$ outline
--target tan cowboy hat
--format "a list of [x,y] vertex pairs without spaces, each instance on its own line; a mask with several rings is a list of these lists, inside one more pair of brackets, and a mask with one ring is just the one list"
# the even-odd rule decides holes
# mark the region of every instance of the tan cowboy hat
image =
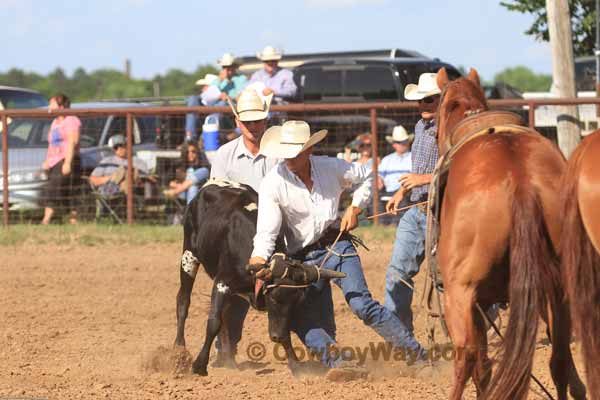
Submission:
[[310,147],[323,140],[327,134],[327,130],[321,130],[311,135],[310,132],[310,126],[305,121],[287,121],[281,126],[273,126],[266,130],[260,142],[260,153],[268,157],[288,159],[293,158]]
[[273,94],[261,97],[255,90],[244,89],[238,97],[235,108],[230,98],[228,96],[228,102],[236,118],[242,121],[256,121],[266,119],[268,115],[270,106],[273,96]]
[[405,128],[403,126],[399,125],[394,127],[393,131],[391,136],[387,136],[385,137],[386,141],[391,144],[397,142],[407,142],[412,139],[412,135],[409,135]]
[[257,58],[262,61],[264,62],[269,61],[276,61],[281,60],[282,56],[282,52],[276,49],[272,46],[267,46],[259,53],[257,53]]
[[234,55],[230,53],[226,53],[216,62],[222,67],[228,67],[239,64],[238,63],[238,62]]
[[407,100],[418,100],[441,93],[441,91],[437,84],[437,73],[422,73],[419,78],[418,85],[413,84],[409,84],[405,87],[404,96]]
[[207,85],[211,85],[214,80],[218,79],[218,76],[213,74],[206,74],[203,78],[197,81],[196,80],[196,85],[202,86]]

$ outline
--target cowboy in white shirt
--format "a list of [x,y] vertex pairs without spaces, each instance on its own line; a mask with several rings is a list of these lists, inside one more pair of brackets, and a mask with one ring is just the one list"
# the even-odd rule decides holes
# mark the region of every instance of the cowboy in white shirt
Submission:
[[[241,136],[220,147],[212,161],[210,179],[223,179],[249,185],[257,191],[263,178],[280,160],[263,156],[259,151],[259,146],[267,125],[267,117],[272,96],[261,96],[255,90],[243,90],[239,96],[236,107],[230,105],[235,116],[237,125],[241,131]],[[240,297],[232,303],[228,311],[228,322],[230,349],[231,354],[236,354],[237,345],[241,338],[243,323],[250,305]],[[221,345],[219,338],[215,347],[220,351]]]
[[267,117],[273,95],[262,96],[255,91],[247,88],[239,95],[235,109],[230,103],[236,119],[236,123],[241,132],[241,136],[220,147],[212,160],[210,178],[224,179],[249,185],[258,192],[260,182],[270,169],[280,161],[274,158],[269,158],[259,152],[260,142],[267,125]]
[[[254,241],[254,248],[249,264],[259,271],[273,253],[276,240],[282,230],[289,255],[306,263],[320,265],[339,233],[344,232],[334,246],[323,267],[346,273],[346,278],[333,280],[335,284],[341,288],[352,311],[367,325],[371,327],[387,341],[395,346],[408,349],[414,355],[414,359],[424,357],[425,353],[414,337],[394,314],[373,299],[367,287],[360,260],[348,232],[357,226],[358,216],[366,206],[371,194],[372,178],[371,171],[362,165],[354,164],[335,158],[312,155],[312,147],[326,136],[327,131],[322,130],[311,136],[308,124],[302,121],[289,121],[280,126],[271,127],[265,133],[261,142],[261,153],[269,157],[286,159],[266,175],[260,186],[257,231]],[[321,281],[309,289],[301,311],[290,327],[311,350],[320,351],[335,343],[335,325],[331,300],[331,289],[328,283]],[[342,219],[338,222],[338,211],[340,196],[344,190],[354,185],[358,185],[352,200]],[[324,351],[324,363],[334,367],[339,360],[327,360],[328,352]],[[256,275],[264,279],[269,270],[264,269]]]

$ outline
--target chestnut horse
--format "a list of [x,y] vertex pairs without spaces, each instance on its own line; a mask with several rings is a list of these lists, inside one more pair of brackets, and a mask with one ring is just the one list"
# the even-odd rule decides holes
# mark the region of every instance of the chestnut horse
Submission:
[[[450,335],[456,350],[454,381],[451,399],[460,399],[468,379],[472,377],[479,396],[489,399],[521,399],[527,396],[535,348],[539,317],[550,313],[548,329],[553,345],[550,366],[559,399],[567,399],[567,383],[576,399],[585,399],[585,389],[575,370],[569,346],[570,326],[568,311],[560,288],[560,267],[557,255],[560,233],[559,184],[566,162],[556,146],[537,132],[513,133],[498,128],[495,133],[475,137],[462,145],[452,158],[442,201],[438,250],[439,263],[444,285],[445,316]],[[469,115],[489,110],[476,71],[472,69],[467,77],[449,81],[445,68],[438,71],[437,82],[442,91],[437,117],[439,150],[441,155],[465,136],[454,132],[454,127]],[[487,336],[483,318],[476,308],[478,303],[484,311],[497,302],[510,302],[510,314],[501,356],[493,378],[487,352]]]
[[600,170],[597,165],[600,158],[600,129],[585,138],[570,158],[563,181],[562,203],[564,207],[561,243],[561,257],[563,265],[563,274],[576,332],[581,340],[583,357],[586,371],[587,382],[593,399],[600,399]]

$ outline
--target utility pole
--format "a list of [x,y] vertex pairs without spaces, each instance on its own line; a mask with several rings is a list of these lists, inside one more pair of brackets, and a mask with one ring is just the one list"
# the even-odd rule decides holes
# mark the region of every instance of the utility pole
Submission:
[[[574,63],[571,24],[568,0],[546,0],[547,18],[552,55],[553,75],[553,84],[552,91],[557,94],[560,98],[577,96],[575,85]],[[581,138],[577,106],[557,106],[558,110],[557,123],[557,136],[559,146],[565,157],[569,157],[579,142]]]
[[125,59],[125,69],[124,73],[127,78],[130,79],[131,77],[131,63],[130,59]]

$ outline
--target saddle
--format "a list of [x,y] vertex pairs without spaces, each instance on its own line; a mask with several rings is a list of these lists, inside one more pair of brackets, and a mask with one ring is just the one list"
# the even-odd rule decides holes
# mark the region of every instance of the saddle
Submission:
[[468,117],[459,122],[451,133],[450,137],[451,148],[439,159],[443,161],[444,166],[441,171],[446,172],[454,155],[468,142],[478,137],[492,134],[498,132],[515,134],[530,133],[536,132],[525,126],[520,116],[512,112],[504,111],[491,111],[479,112],[475,111],[470,113]]

